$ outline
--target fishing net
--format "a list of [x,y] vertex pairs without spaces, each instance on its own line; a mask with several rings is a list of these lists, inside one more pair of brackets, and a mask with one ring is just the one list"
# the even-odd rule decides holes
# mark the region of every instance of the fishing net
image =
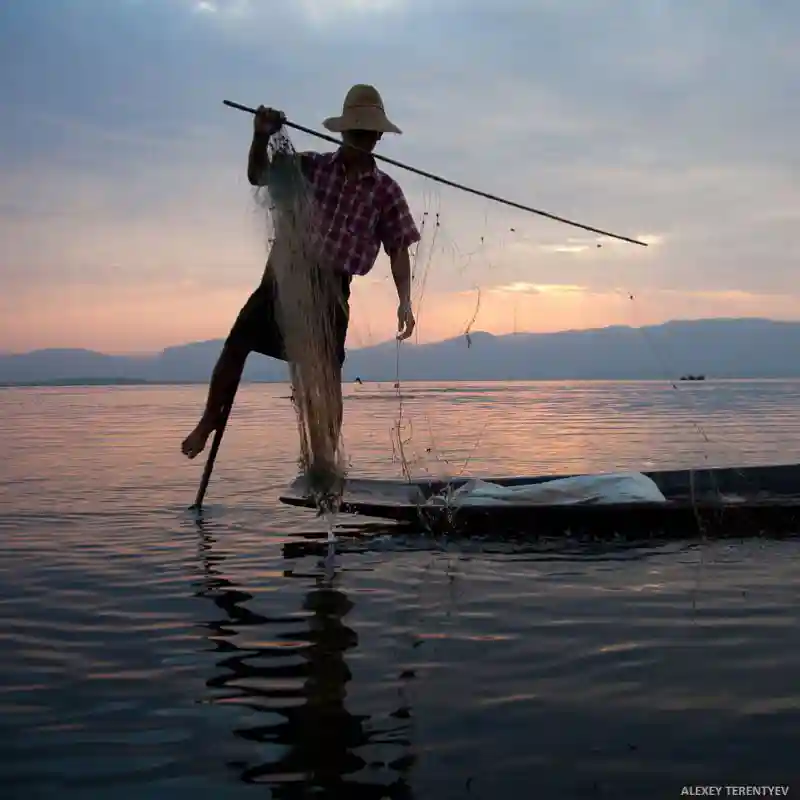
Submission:
[[342,417],[341,382],[336,325],[337,315],[345,314],[346,302],[341,281],[324,261],[323,234],[291,140],[283,131],[271,138],[268,154],[268,183],[255,191],[256,201],[264,212],[269,232],[269,252],[265,279],[274,282],[277,312],[292,383],[292,399],[296,414],[300,443],[299,465],[309,478],[320,497],[335,496],[341,489],[345,466],[340,433]]
[[[348,333],[348,361],[340,375],[331,304],[342,303],[323,260],[322,238],[308,189],[297,166],[296,151],[284,128],[270,143],[270,183],[255,192],[269,231],[269,265],[276,282],[300,442],[300,464],[320,497],[337,498],[348,470],[364,477],[440,482],[471,475],[471,465],[479,461],[483,475],[582,473],[631,469],[694,467],[739,463],[740,450],[724,431],[714,439],[707,430],[709,408],[691,389],[679,385],[680,368],[671,359],[668,346],[640,326],[635,289],[628,288],[631,270],[643,267],[629,251],[645,249],[589,232],[564,237],[553,232],[556,223],[505,207],[491,199],[473,197],[426,177],[399,175],[422,238],[412,249],[412,303],[418,325],[410,342],[391,342],[386,318],[393,319],[397,297],[385,254],[367,278],[355,278],[353,293],[368,285],[371,299],[351,321]],[[650,363],[648,378],[659,380],[656,408],[633,394],[624,407],[604,410],[602,391],[582,390],[579,407],[573,387],[555,387],[558,409],[521,408],[513,386],[502,394],[483,383],[493,338],[482,330],[520,336],[516,350],[512,339],[504,351],[504,365],[491,364],[493,380],[522,381],[558,377],[559,364],[543,363],[534,342],[523,335],[538,310],[560,306],[586,321],[575,328],[602,327],[609,316],[640,338],[639,361]],[[342,435],[342,379],[347,403],[383,400],[385,411],[371,412],[368,432],[383,455],[366,464],[357,452],[346,454]],[[594,253],[593,269],[602,256],[603,292],[541,274],[542,253]],[[677,404],[683,424],[692,428],[693,447],[684,442],[672,464],[661,454],[647,454],[647,427],[657,414],[666,425]],[[587,403],[598,417],[631,432],[630,456],[603,460],[603,431],[577,430],[569,415],[586,412]],[[604,378],[604,363],[585,338],[575,346],[585,348],[585,372]],[[451,356],[426,362],[425,340],[449,340]],[[458,388],[465,416],[453,414],[447,380],[470,381]],[[350,358],[354,351],[371,350],[371,360]],[[407,348],[414,348],[414,369],[406,370]],[[545,455],[570,452],[557,465]]]

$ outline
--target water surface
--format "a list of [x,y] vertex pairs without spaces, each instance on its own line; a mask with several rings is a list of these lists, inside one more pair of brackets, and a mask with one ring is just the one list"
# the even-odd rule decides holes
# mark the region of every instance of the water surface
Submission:
[[[799,784],[794,752],[800,711],[797,542],[748,539],[717,544],[694,537],[666,545],[509,544],[498,537],[452,541],[346,521],[333,565],[323,562],[308,538],[326,531],[309,513],[277,505],[277,494],[295,474],[297,438],[286,386],[244,386],[241,391],[211,484],[201,526],[188,514],[203,464],[183,460],[178,447],[204,400],[202,387],[142,387],[4,390],[0,394],[4,455],[0,468],[0,757],[5,786],[11,797],[323,797],[327,798],[674,797],[688,784]],[[671,387],[655,383],[562,383],[404,387],[400,437],[415,474],[505,474],[794,461],[800,440],[796,382],[740,382]],[[348,388],[345,435],[353,475],[400,477],[399,459],[391,456],[400,403],[390,384]]]

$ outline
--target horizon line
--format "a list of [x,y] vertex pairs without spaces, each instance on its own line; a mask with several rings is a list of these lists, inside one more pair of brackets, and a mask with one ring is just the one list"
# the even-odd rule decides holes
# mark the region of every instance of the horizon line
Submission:
[[[726,322],[766,322],[772,324],[800,324],[800,319],[787,320],[758,316],[714,316],[716,317],[672,318],[662,322],[636,326],[632,325],[616,324],[583,328],[572,328],[549,331],[517,331],[499,334],[481,330],[466,332],[434,341],[418,343],[408,340],[404,343],[416,348],[446,343],[467,337],[486,336],[499,339],[512,338],[522,336],[550,336],[562,334],[585,333],[615,329],[639,330],[677,324],[717,323]],[[178,349],[194,345],[208,344],[225,341],[225,336],[208,339],[199,339],[176,344],[166,345],[159,350],[110,352],[83,347],[62,346],[58,347],[41,347],[23,351],[0,350],[0,357],[17,356],[28,356],[36,353],[74,351],[114,357],[145,358],[156,357],[171,349]],[[390,338],[373,344],[352,348],[351,353],[379,347],[394,343],[396,339]]]

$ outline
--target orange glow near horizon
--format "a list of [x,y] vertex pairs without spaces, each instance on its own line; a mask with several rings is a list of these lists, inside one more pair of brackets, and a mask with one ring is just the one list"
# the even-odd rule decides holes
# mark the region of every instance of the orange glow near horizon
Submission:
[[[246,285],[214,290],[187,281],[127,288],[123,291],[99,286],[67,287],[25,294],[0,314],[0,348],[9,353],[50,347],[86,348],[113,354],[156,352],[165,347],[225,336],[252,288]],[[642,292],[632,301],[625,292],[591,292],[578,286],[513,284],[506,287],[484,287],[479,291],[451,292],[429,291],[418,305],[418,328],[412,341],[426,343],[482,330],[500,335],[518,332],[547,332],[618,325],[640,326],[682,318],[759,316],[777,319],[797,319],[798,297],[750,294],[741,292],[693,293],[674,291]],[[353,286],[351,323],[348,344],[352,349],[375,345],[395,336],[397,299],[391,278],[356,279]]]
[[[59,211],[44,221],[32,213],[5,222],[7,289],[0,296],[0,352],[23,352],[43,348],[84,348],[111,354],[158,352],[165,347],[225,337],[237,314],[261,276],[268,230],[237,163],[218,157],[206,164],[201,185],[186,162],[141,166],[140,184],[163,189],[135,213],[107,202],[115,190],[104,178],[65,170],[53,175],[37,170],[11,174],[9,197],[24,199],[33,186],[48,186],[48,205]],[[408,196],[417,219],[426,208],[437,216],[436,233],[428,226],[415,256],[418,283],[414,296],[419,323],[413,341],[423,344],[482,330],[499,335],[521,332],[551,332],[619,325],[641,326],[676,319],[761,316],[776,319],[797,319],[800,303],[794,294],[642,288],[641,282],[686,284],[686,275],[673,274],[670,264],[681,264],[681,250],[664,234],[631,231],[652,246],[644,248],[564,234],[549,226],[541,228],[497,206],[456,195],[434,201],[409,184]],[[354,279],[349,347],[353,349],[389,341],[395,336],[397,297],[385,254],[368,276]]]
[[[70,206],[70,213],[47,220],[45,237],[40,219],[30,216],[16,220],[9,240],[8,263],[15,278],[0,299],[0,352],[23,352],[43,348],[84,348],[111,354],[158,352],[165,347],[226,336],[240,308],[261,277],[267,229],[240,174],[231,181],[230,168],[211,166],[198,195],[170,195],[133,217],[101,205],[102,185],[83,177],[76,181],[66,174],[49,186],[71,187],[71,198],[57,195],[55,207]],[[640,233],[652,246],[644,249],[571,237],[560,240],[524,233],[521,225],[497,208],[479,220],[474,207],[456,197],[443,204],[453,212],[443,217],[436,237],[423,231],[423,247],[416,254],[417,284],[414,295],[419,324],[413,341],[423,344],[482,330],[499,335],[521,332],[548,332],[619,325],[641,326],[675,319],[746,316],[798,319],[797,296],[737,291],[636,290],[634,301],[621,287],[665,275],[672,258],[664,236]],[[386,256],[382,254],[370,275],[354,279],[349,347],[355,349],[391,340],[395,336],[397,298]],[[41,178],[38,174],[13,184],[21,192]],[[417,217],[423,201],[410,192]],[[181,185],[182,173],[175,167],[175,183]]]

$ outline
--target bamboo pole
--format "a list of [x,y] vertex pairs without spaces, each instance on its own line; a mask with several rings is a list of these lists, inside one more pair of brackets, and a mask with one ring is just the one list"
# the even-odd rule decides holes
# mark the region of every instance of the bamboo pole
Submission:
[[237,379],[236,383],[233,387],[229,398],[222,410],[220,421],[215,431],[211,447],[206,462],[204,470],[195,500],[194,504],[190,506],[190,510],[200,512],[214,466],[216,458],[233,405],[238,388],[240,379]]
[[[526,212],[545,217],[558,222],[604,236],[645,247],[649,246],[645,242],[632,238],[573,221],[563,217],[490,194],[452,181],[381,155],[373,154],[376,159],[447,186]],[[320,133],[296,123],[284,120],[283,124],[289,127],[340,146],[340,140],[328,135]],[[255,114],[255,109],[227,100],[223,100],[224,105],[242,111]]]

